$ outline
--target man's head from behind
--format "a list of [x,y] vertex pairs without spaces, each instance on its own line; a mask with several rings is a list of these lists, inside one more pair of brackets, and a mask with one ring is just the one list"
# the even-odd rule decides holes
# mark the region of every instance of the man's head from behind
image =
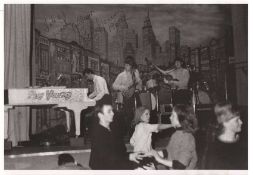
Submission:
[[69,154],[63,153],[65,154],[60,154],[58,157],[58,166],[60,166],[64,165],[68,163],[75,163],[75,159],[73,158],[74,157]]
[[86,68],[83,72],[83,76],[84,76],[89,80],[93,80],[94,75],[94,71],[92,69]]

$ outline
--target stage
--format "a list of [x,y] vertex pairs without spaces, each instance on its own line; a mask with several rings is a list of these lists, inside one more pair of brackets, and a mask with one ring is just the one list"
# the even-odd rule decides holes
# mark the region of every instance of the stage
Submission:
[[[67,145],[61,146],[23,146],[13,147],[10,151],[5,151],[4,156],[4,169],[7,170],[52,170],[57,168],[58,155],[64,153],[69,153],[74,157],[76,161],[86,168],[89,168],[88,164],[91,150],[91,146],[90,142],[84,144],[84,146],[71,146]],[[155,144],[156,149],[164,149],[168,143],[170,137],[167,133],[172,131],[168,130],[160,134],[157,138]],[[125,144],[128,152],[131,152],[133,149],[131,145],[125,141]]]
[[[7,170],[51,170],[56,169],[58,165],[57,166],[58,155],[64,153],[68,153],[72,155],[78,163],[79,163],[85,167],[88,168],[89,158],[91,150],[90,148],[90,144],[86,144],[83,146],[78,147],[68,146],[52,146],[30,147],[14,147],[11,151],[5,152],[4,159],[4,169]],[[127,150],[131,152],[132,148],[129,144],[126,144]]]

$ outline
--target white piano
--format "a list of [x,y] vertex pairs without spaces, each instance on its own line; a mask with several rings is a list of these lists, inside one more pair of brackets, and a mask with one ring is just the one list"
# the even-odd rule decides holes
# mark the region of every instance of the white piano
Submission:
[[18,106],[51,105],[55,108],[59,108],[60,110],[64,111],[66,115],[67,125],[67,130],[70,131],[70,114],[69,110],[73,110],[75,118],[76,133],[76,137],[80,135],[80,115],[82,110],[90,106],[95,106],[96,103],[95,100],[90,99],[87,97],[88,89],[82,88],[76,88],[54,87],[43,87],[41,88],[36,88],[14,89],[8,89],[8,104],[5,105],[5,137],[8,136],[8,116],[9,110],[13,109],[13,107]]

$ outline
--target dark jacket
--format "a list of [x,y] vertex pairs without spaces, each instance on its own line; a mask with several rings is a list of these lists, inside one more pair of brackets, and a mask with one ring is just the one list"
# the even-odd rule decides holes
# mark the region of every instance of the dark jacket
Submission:
[[91,150],[89,165],[92,169],[101,170],[105,170],[130,169],[134,169],[135,167],[135,163],[131,161],[129,161],[129,155],[126,151],[126,149],[122,139],[116,134],[115,135],[115,130],[110,131],[106,128],[99,124],[95,124],[93,132]]
[[238,169],[239,170],[244,169],[248,169],[247,150],[247,144],[241,141],[240,140],[234,143],[226,143],[222,142],[216,138],[214,142],[212,143],[207,155],[207,169],[220,170],[234,170]]

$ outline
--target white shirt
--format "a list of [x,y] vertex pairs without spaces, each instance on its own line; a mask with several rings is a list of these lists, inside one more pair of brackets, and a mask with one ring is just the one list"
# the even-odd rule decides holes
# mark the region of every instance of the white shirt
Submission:
[[[131,72],[128,72],[124,71],[120,73],[115,80],[113,84],[113,89],[116,90],[122,91],[126,89],[132,85],[133,85],[133,81]],[[136,69],[134,73],[135,77],[136,84],[137,82],[136,89],[137,89],[141,90],[142,88],[142,82],[140,78],[139,71]]]
[[138,124],[137,124],[135,128],[135,130],[130,140],[130,144],[134,147],[134,152],[138,152],[140,151],[144,152],[148,152],[152,150],[151,142],[152,140],[152,132],[158,132],[158,124],[150,124],[142,122]]
[[94,99],[96,101],[100,100],[105,94],[109,94],[109,93],[106,81],[104,78],[100,76],[94,75],[93,81],[94,83],[94,90],[89,96],[89,98]]

